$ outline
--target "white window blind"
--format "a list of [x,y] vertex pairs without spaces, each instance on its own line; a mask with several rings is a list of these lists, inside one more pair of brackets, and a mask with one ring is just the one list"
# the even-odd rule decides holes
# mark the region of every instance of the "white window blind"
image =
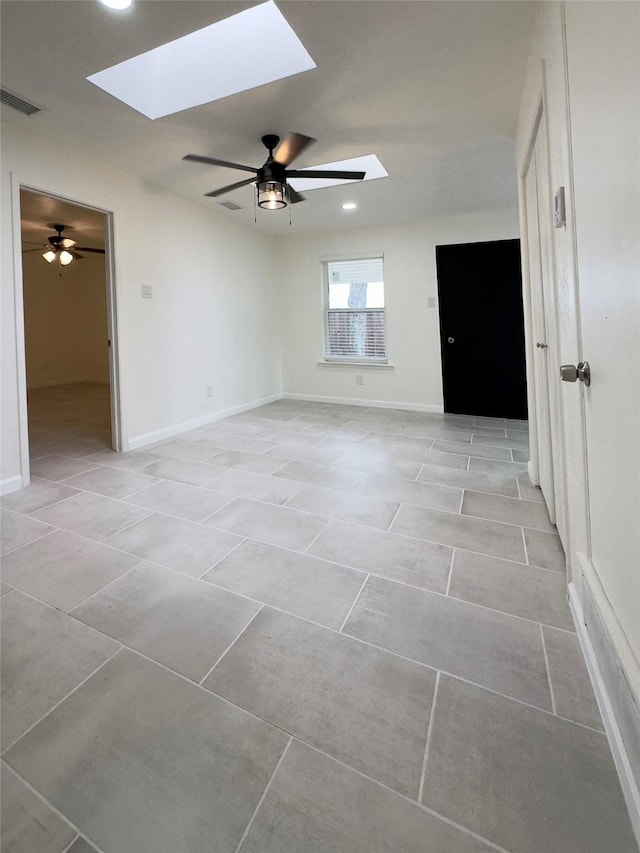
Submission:
[[387,362],[383,260],[381,256],[354,260],[323,261],[325,293],[325,338],[324,357],[328,361]]

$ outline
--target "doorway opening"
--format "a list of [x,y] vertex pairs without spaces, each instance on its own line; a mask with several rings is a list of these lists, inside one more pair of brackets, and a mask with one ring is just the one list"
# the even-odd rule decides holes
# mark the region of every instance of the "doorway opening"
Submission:
[[[71,476],[80,459],[104,451],[120,449],[118,402],[114,381],[116,370],[112,337],[115,329],[114,304],[110,257],[110,223],[108,213],[21,186],[19,193],[22,259],[26,410],[29,452],[33,468],[36,460],[51,456],[51,476],[59,480],[54,471]],[[28,482],[28,474],[23,470],[23,482]]]
[[446,413],[526,420],[527,416],[527,399],[524,324],[519,239],[437,246],[436,255],[439,300],[444,409]]

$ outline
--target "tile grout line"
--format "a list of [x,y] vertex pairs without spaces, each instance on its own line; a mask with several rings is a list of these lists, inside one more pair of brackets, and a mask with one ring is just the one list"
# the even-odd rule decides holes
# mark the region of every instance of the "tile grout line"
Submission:
[[[450,561],[448,576],[446,588],[444,595],[447,597],[450,597],[450,588],[452,577],[454,561],[456,552],[455,547],[452,550]],[[465,600],[461,599],[455,598],[455,600]]]
[[[292,551],[292,553],[296,553],[300,554],[307,555],[310,549],[316,541],[327,528],[334,520],[331,517],[327,518],[325,523],[317,534],[313,538],[304,550],[303,552]],[[331,560],[326,562],[332,562]],[[280,547],[278,546],[272,546],[275,547]]]
[[524,526],[521,526],[521,533],[522,541],[524,552],[525,564],[530,566],[528,551],[526,541],[525,530]]
[[427,732],[419,785],[418,792],[417,802],[422,803],[423,799],[424,787],[426,775],[426,770],[430,745],[431,741],[434,722],[437,697],[441,674],[440,670],[438,670],[436,677]]
[[294,739],[293,735],[290,735],[288,740],[272,774],[271,775],[263,792],[249,821],[233,853],[239,853],[240,850],[250,830],[277,773],[284,760],[289,749]]
[[397,501],[398,505],[386,529],[383,530],[383,532],[391,533],[391,528],[397,517],[401,509],[404,502],[402,501]]
[[232,647],[247,630],[256,618],[262,611],[266,605],[262,604],[253,616],[249,620],[245,626],[225,649],[205,675],[199,682],[195,682],[198,686],[202,687],[204,682],[223,659]]
[[[122,651],[123,645],[114,640],[103,632],[96,629],[91,629],[119,645],[119,648],[114,652],[95,669],[71,690],[50,708],[35,722],[17,738],[2,750],[1,757],[4,757],[9,750],[39,724],[61,704],[80,688],[87,681]],[[81,622],[76,619],[76,622]]]
[[103,851],[92,841],[62,812],[42,794],[8,762],[4,760],[5,765],[15,777],[19,779],[26,788],[48,807],[74,831],[76,832],[76,836],[68,847],[62,853],[66,853],[80,837],[96,850],[96,853],[103,853]]
[[360,597],[365,585],[370,577],[370,573],[367,573],[348,611],[337,633],[342,634],[344,628],[348,620],[351,615],[354,608]]
[[557,710],[554,691],[552,682],[551,675],[544,633],[542,624],[540,624],[540,633],[543,652],[548,683],[550,694],[552,709],[554,715],[557,715]]
[[[250,540],[249,537],[243,536],[240,541],[235,545],[226,553],[211,565],[200,575],[194,578],[198,580],[204,580],[204,577],[215,568],[223,561],[248,541],[256,541],[254,540]],[[169,566],[165,566],[161,563],[157,563],[157,565],[170,569],[170,570],[189,577],[194,577],[180,571]],[[209,583],[209,581],[203,581]]]

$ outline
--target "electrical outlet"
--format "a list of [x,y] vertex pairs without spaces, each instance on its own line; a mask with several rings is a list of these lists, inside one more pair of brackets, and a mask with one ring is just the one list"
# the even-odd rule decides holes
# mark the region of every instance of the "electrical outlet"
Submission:
[[361,386],[364,385],[363,377],[361,374],[357,374],[356,377],[356,384]]
[[142,297],[145,298],[152,298],[153,296],[152,286],[150,285],[143,284],[142,287]]
[[207,385],[206,388],[207,397],[211,398],[213,396],[213,392],[212,385]]

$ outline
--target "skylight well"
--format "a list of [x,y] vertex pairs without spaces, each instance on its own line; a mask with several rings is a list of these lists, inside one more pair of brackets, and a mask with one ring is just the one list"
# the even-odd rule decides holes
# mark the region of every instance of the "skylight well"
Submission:
[[151,119],[156,119],[276,81],[315,68],[315,63],[275,4],[269,1],[146,52],[88,77],[89,81]]

